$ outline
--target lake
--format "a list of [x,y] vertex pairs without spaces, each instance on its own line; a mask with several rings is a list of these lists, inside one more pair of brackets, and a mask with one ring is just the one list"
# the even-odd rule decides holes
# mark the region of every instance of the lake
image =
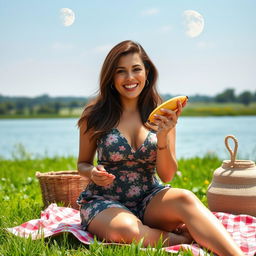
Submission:
[[[177,143],[176,141],[177,159],[197,156],[201,157],[208,153],[214,153],[222,159],[229,159],[229,154],[224,144],[224,139],[226,135],[233,134],[237,138],[239,143],[238,150],[238,158],[256,160],[256,116],[242,116],[238,117],[180,117],[177,127]],[[78,119],[72,118],[58,118],[54,119],[4,119],[0,120],[0,156],[7,159],[12,159],[14,154],[18,157],[24,146],[26,152],[30,153],[32,157],[43,156],[73,156],[77,157],[78,153],[79,137],[79,132],[76,124]],[[229,143],[233,148],[233,142]]]

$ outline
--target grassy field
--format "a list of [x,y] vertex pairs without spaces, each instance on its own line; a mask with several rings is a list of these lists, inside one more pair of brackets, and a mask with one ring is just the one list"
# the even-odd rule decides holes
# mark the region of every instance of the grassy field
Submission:
[[[29,154],[21,153],[16,159],[10,160],[0,159],[0,251],[0,255],[10,256],[26,255],[105,255],[171,255],[161,251],[161,241],[156,251],[150,250],[144,251],[140,250],[141,244],[132,244],[132,246],[102,246],[96,242],[89,247],[82,244],[71,235],[64,234],[53,238],[34,240],[20,238],[6,232],[1,228],[17,226],[29,220],[39,218],[40,213],[43,208],[41,193],[38,181],[35,177],[35,171],[43,172],[63,170],[72,170],[76,169],[76,159],[73,157],[61,157],[51,158],[43,157],[39,159],[30,159]],[[211,180],[213,171],[220,166],[221,162],[218,158],[212,155],[207,155],[203,158],[179,159],[179,172],[170,184],[174,187],[186,188],[193,191],[206,206],[207,204],[206,196],[205,194],[208,186]],[[193,255],[189,252],[182,252],[178,255]]]
[[[189,102],[183,111],[182,115],[185,116],[228,116],[251,115],[256,115],[256,103],[252,103],[248,106],[238,103],[193,103]],[[37,114],[31,115],[27,114],[19,115],[15,114],[7,115],[0,115],[0,119],[9,118],[75,118],[79,117],[82,112],[82,108],[76,108],[71,111],[67,108],[62,108],[59,114]]]
[[256,103],[253,103],[248,106],[238,103],[188,103],[188,104],[184,109],[182,115],[185,116],[230,116],[249,115],[256,115]]

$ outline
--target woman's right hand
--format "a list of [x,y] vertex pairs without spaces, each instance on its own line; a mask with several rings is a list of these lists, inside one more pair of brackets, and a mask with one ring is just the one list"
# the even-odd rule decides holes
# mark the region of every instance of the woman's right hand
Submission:
[[112,183],[115,178],[115,175],[108,173],[105,169],[103,165],[97,165],[99,166],[95,166],[91,171],[91,179],[96,185],[101,186],[106,186]]

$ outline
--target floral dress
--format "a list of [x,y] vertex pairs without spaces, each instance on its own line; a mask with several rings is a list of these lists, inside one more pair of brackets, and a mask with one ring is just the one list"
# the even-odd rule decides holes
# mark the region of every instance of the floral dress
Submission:
[[156,159],[156,144],[157,142],[156,133],[150,130],[143,144],[135,151],[130,145],[124,136],[119,131],[117,128],[113,128],[99,139],[97,144],[98,164],[103,165],[107,172],[108,172],[116,176],[113,183],[107,186],[99,186],[91,181],[86,188],[80,195],[77,201],[80,206],[80,211],[83,229],[86,229],[91,220],[100,212],[106,208],[115,207],[122,208],[130,211],[143,221],[144,212],[147,205],[153,196],[161,190],[171,186],[167,185],[163,186],[155,175]]

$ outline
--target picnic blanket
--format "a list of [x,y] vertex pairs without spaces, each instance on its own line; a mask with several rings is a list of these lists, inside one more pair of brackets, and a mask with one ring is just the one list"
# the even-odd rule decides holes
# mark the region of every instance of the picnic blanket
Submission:
[[[6,230],[18,236],[26,238],[30,237],[33,239],[38,239],[43,237],[47,237],[65,232],[70,232],[80,241],[85,244],[89,244],[94,242],[94,238],[92,234],[82,229],[79,211],[71,208],[63,207],[59,207],[55,204],[50,204],[45,210],[41,212],[41,218],[28,221],[18,226],[10,228],[6,228]],[[215,215],[222,223],[244,253],[245,255],[252,256],[256,255],[256,217],[245,215],[234,215],[220,212],[216,212]],[[163,248],[166,252],[176,253],[180,250],[191,250],[193,254],[197,256],[205,254],[198,244],[194,244],[190,245],[183,244]],[[110,243],[102,243],[106,245]]]

